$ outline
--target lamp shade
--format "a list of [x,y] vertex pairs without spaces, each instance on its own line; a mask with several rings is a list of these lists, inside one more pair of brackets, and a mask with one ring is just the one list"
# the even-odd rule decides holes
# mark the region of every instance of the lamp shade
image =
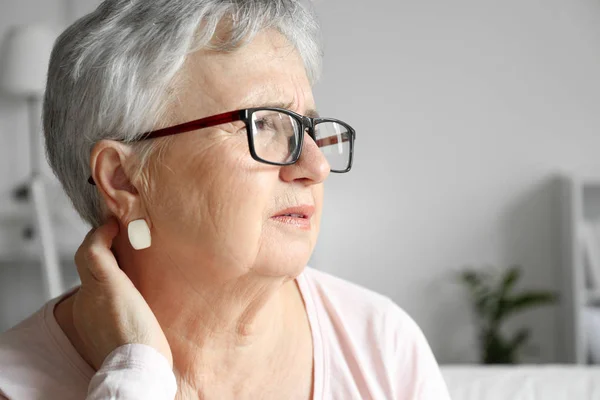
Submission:
[[1,89],[10,94],[22,97],[41,97],[45,90],[49,60],[56,36],[56,32],[48,27],[39,25],[18,26],[10,30],[6,38],[5,47],[2,57],[2,66],[0,80]]

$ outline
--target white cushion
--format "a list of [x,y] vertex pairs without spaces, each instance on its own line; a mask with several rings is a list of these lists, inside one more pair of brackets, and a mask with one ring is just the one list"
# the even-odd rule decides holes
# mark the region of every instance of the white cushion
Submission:
[[441,366],[452,400],[593,400],[600,399],[600,366],[566,366],[561,365],[535,366],[528,365],[520,366]]

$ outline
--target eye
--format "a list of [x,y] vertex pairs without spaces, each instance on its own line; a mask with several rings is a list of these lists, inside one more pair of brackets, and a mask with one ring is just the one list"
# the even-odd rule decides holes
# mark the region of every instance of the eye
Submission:
[[261,131],[266,130],[272,130],[276,127],[274,123],[273,118],[262,117],[264,118],[257,119],[254,121],[255,125],[256,128]]

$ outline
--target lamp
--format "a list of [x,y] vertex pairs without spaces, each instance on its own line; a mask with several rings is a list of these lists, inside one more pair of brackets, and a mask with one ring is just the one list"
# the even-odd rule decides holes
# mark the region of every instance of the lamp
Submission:
[[40,25],[19,26],[10,30],[6,39],[2,74],[0,78],[0,87],[9,95],[27,102],[28,106],[29,129],[30,165],[30,176],[24,187],[35,211],[35,221],[41,244],[41,262],[47,295],[51,298],[55,297],[63,292],[63,283],[56,245],[54,240],[45,184],[41,166],[44,159],[43,144],[40,124],[42,99],[44,94],[49,60],[56,36],[55,30]]

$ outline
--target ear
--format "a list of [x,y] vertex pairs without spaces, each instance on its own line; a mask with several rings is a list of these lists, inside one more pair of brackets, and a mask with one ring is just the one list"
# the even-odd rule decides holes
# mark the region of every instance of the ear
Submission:
[[116,141],[108,140],[103,140],[95,144],[90,157],[90,166],[95,183],[111,213],[124,223],[144,216],[142,201],[140,194],[132,182],[130,174],[134,156],[130,146]]

